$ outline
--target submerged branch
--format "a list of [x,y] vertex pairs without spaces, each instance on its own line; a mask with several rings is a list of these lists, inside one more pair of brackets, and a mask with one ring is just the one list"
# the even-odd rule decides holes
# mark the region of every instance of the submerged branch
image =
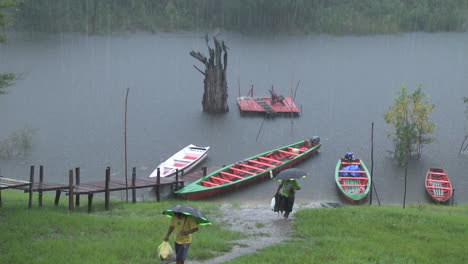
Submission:
[[204,64],[207,65],[208,62],[206,57],[199,52],[191,51],[189,54],[193,57],[197,59]]
[[468,135],[465,135],[464,139],[460,147],[459,154],[460,154],[467,150],[468,146],[468,143],[466,142],[468,139]]
[[206,73],[201,70],[195,65],[193,65],[194,67],[195,68],[202,74],[205,76],[206,76]]

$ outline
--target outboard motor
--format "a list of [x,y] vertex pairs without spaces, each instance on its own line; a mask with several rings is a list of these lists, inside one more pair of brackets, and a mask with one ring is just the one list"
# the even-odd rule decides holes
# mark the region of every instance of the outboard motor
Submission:
[[313,136],[310,140],[310,144],[313,146],[319,144],[320,142],[320,138],[317,136]]
[[350,162],[354,161],[354,157],[353,152],[347,152],[345,155],[345,161]]

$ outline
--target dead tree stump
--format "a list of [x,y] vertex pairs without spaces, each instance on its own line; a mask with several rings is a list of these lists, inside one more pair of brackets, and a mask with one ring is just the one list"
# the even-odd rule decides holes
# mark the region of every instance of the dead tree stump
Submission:
[[[213,37],[215,47],[214,49],[209,46],[208,36],[205,36],[206,43],[209,53],[209,59],[199,52],[191,51],[190,55],[200,61],[206,66],[204,72],[194,65],[197,70],[205,76],[204,83],[204,91],[202,103],[204,112],[218,113],[223,112],[228,112],[229,108],[227,102],[228,97],[226,76],[227,62],[227,48],[224,43],[224,41],[220,41]],[[223,57],[223,63],[221,62]]]

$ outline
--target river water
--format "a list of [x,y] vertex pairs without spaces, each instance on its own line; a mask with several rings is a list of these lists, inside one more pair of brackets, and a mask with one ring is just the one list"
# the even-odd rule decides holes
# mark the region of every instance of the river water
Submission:
[[[409,167],[407,203],[429,203],[423,183],[428,167],[445,167],[455,188],[455,203],[468,203],[468,161],[468,154],[459,155],[458,151],[466,128],[462,96],[468,96],[468,33],[416,33],[369,36],[248,36],[223,32],[218,37],[228,45],[228,100],[230,112],[216,115],[202,112],[203,77],[193,66],[204,67],[188,53],[193,50],[207,54],[203,33],[151,34],[139,33],[90,36],[79,34],[40,35],[24,34],[13,35],[7,44],[0,45],[0,72],[21,73],[24,78],[8,89],[9,94],[0,96],[0,140],[25,127],[38,129],[32,139],[33,147],[27,154],[0,160],[0,174],[10,178],[29,179],[29,165],[44,165],[46,181],[67,183],[69,169],[80,167],[82,180],[103,180],[106,166],[111,167],[113,177],[124,177],[124,104],[126,91],[129,87],[127,140],[129,176],[132,167],[136,167],[138,177],[147,177],[158,163],[190,143],[212,147],[204,166],[219,167],[270,149],[317,135],[323,140],[319,154],[297,165],[311,173],[309,177],[301,181],[303,189],[296,195],[298,200],[314,202],[342,202],[334,182],[334,169],[338,159],[351,150],[371,168],[371,124],[374,123],[374,180],[379,200],[384,204],[399,204],[403,202],[404,170],[397,167],[388,151],[392,149],[383,115],[393,103],[399,89],[404,83],[412,92],[420,83],[436,109],[430,118],[437,125],[434,134],[436,141],[426,146],[420,160],[411,161]],[[296,118],[282,117],[264,119],[262,115],[240,116],[235,98],[246,94],[253,84],[255,96],[269,96],[268,90],[272,85],[277,93],[288,97],[297,86],[295,102],[302,107],[302,115]],[[266,181],[213,199],[225,201],[249,201],[270,202],[278,182]]]

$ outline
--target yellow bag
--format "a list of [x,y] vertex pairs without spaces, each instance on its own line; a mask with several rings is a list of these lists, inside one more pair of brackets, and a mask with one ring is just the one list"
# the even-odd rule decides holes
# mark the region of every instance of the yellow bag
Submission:
[[169,261],[167,260],[175,259],[175,255],[173,250],[169,243],[167,241],[163,241],[158,247],[158,257],[163,261]]

